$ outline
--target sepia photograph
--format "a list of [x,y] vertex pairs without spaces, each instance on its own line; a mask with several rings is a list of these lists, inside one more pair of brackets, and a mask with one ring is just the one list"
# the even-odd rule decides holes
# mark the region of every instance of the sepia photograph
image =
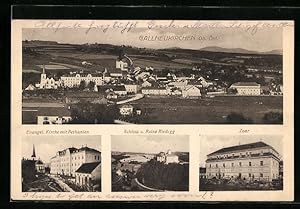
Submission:
[[112,140],[111,144],[112,150],[111,156],[112,182],[112,192],[139,191],[157,192],[176,191],[189,191],[189,140],[188,136],[183,136],[179,135],[175,136],[146,136],[141,135],[125,136],[118,135],[120,136],[112,136]]
[[101,136],[67,136],[27,136],[22,138],[22,170],[22,192],[101,192]]
[[282,136],[262,136],[258,135],[246,136],[234,136],[228,135],[226,136],[202,136],[200,139],[200,146],[199,187],[200,191],[229,191],[258,190],[283,190],[283,177],[284,163],[282,159]]
[[62,27],[22,28],[22,124],[29,124],[145,124],[283,124],[283,27],[264,27],[259,23],[243,22],[207,27],[204,21],[149,21],[111,21],[103,21],[98,25],[94,22],[87,28]]

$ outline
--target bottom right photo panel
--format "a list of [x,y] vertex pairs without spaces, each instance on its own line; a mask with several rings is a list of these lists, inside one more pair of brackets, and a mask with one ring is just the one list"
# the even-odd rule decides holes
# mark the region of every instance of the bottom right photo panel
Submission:
[[250,190],[254,191],[259,190],[283,190],[284,168],[284,164],[282,156],[282,141],[283,137],[280,135],[225,135],[212,135],[208,136],[200,136],[200,143],[199,168],[199,191],[237,191]]

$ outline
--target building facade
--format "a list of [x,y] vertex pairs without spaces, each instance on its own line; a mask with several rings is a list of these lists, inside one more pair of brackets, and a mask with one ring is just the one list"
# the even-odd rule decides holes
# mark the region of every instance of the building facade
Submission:
[[206,166],[206,178],[239,178],[248,180],[252,180],[257,179],[271,181],[279,178],[279,167],[280,157],[278,152],[274,148],[267,144],[263,142],[257,142],[255,143],[247,144],[223,148],[207,155]]
[[75,176],[75,172],[81,165],[85,163],[100,162],[101,160],[101,153],[97,150],[87,147],[83,147],[78,149],[73,147],[60,151],[58,151],[55,156],[51,158],[50,163],[50,173],[53,174],[60,175]]
[[261,85],[255,82],[238,82],[233,84],[229,87],[232,89],[236,89],[237,91],[237,95],[255,96],[262,94],[261,93]]
[[99,162],[93,162],[91,163],[85,163],[80,166],[75,172],[75,182],[78,186],[83,187],[87,189],[87,191],[99,191],[102,189],[100,188],[101,182],[101,163]]
[[62,86],[66,88],[67,87],[69,88],[78,87],[82,81],[85,81],[86,86],[87,85],[91,82],[94,82],[96,86],[97,85],[99,86],[104,84],[104,76],[102,75],[98,75],[86,74],[88,75],[82,74],[77,74],[79,73],[75,74],[65,75],[61,76],[61,82]]
[[40,83],[38,83],[36,84],[36,88],[43,89],[56,89],[61,86],[61,80],[57,81],[53,78],[51,78],[47,77],[45,70],[45,66],[43,64],[43,71],[40,78]]

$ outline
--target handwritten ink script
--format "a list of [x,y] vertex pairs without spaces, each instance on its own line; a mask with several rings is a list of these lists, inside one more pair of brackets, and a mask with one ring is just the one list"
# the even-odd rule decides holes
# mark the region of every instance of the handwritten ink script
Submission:
[[93,30],[101,31],[105,33],[110,30],[118,30],[122,34],[132,32],[137,29],[141,29],[145,31],[150,30],[158,30],[162,31],[165,30],[178,29],[191,30],[200,29],[198,30],[205,29],[228,28],[231,29],[242,29],[246,32],[251,33],[249,34],[254,35],[262,28],[280,28],[289,26],[290,23],[286,22],[249,22],[245,21],[227,22],[217,21],[208,23],[201,21],[191,21],[188,23],[183,23],[183,24],[179,21],[171,20],[167,22],[165,21],[161,22],[156,20],[144,21],[128,20],[130,21],[110,21],[98,23],[97,21],[91,21],[87,23],[77,22],[51,21],[40,21],[35,23],[34,27],[39,28],[43,28],[54,29],[56,33],[59,30],[64,28],[75,29],[85,29],[85,34],[89,34]]
[[36,192],[30,193],[31,192],[26,192],[21,194],[24,199],[33,200],[88,200],[129,200],[127,201],[134,200],[139,200],[137,199],[144,200],[171,200],[169,199],[178,200],[184,200],[182,199],[191,200],[199,200],[197,201],[213,199],[214,192],[201,192],[192,194],[188,193],[179,193],[167,194],[163,193],[143,194],[124,194],[120,193],[116,194],[86,193],[56,193],[48,194],[50,193],[45,194],[40,192]]

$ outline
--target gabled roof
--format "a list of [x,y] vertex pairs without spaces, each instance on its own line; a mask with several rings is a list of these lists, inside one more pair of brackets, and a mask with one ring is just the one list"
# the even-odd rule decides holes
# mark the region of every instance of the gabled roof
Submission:
[[78,173],[85,173],[89,174],[93,172],[94,169],[95,171],[95,168],[102,162],[94,162],[90,163],[85,163],[80,166],[75,172]]
[[255,82],[238,82],[231,85],[234,86],[259,86],[261,85]]
[[242,150],[252,149],[256,148],[265,147],[269,146],[270,147],[269,145],[263,142],[254,142],[256,143],[252,143],[240,145],[234,146],[223,148],[209,154],[208,153],[208,157],[210,155],[223,153],[228,152]]
[[78,149],[79,153],[81,151],[90,151],[100,153],[98,150],[92,148],[86,147],[82,147]]

